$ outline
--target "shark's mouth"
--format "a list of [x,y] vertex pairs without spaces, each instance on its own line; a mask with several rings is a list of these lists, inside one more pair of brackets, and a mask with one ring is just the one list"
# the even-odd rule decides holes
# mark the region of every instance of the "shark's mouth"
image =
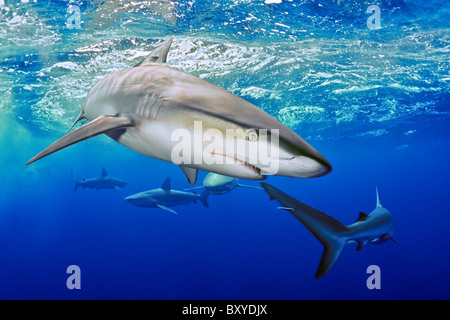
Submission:
[[[222,162],[224,165],[231,164],[235,164],[243,166],[249,169],[253,172],[258,176],[263,176],[261,168],[258,167],[246,161],[238,159],[238,158],[221,153],[212,152],[211,155],[215,157],[221,157],[225,160]],[[232,159],[228,163],[227,159]]]

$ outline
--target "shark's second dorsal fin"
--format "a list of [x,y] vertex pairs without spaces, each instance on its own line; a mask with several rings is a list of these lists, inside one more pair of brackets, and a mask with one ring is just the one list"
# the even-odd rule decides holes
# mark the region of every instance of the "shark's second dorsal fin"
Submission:
[[105,169],[103,167],[102,170],[102,177],[108,176],[107,175],[107,173]]
[[170,177],[168,177],[164,182],[162,186],[161,185],[161,189],[162,189],[166,191],[170,191],[171,189]]
[[154,50],[144,59],[142,61],[135,65],[135,67],[142,66],[149,63],[166,63],[167,57],[167,55],[174,37],[172,35],[170,38],[165,41]]
[[377,184],[376,186],[376,196],[377,200],[376,207],[382,207],[379,196]]
[[369,215],[363,212],[360,212],[359,216],[357,220],[354,222],[364,221],[368,216]]

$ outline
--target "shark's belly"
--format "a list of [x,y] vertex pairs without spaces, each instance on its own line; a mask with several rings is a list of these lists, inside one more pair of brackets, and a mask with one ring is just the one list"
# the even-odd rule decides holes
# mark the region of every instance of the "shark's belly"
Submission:
[[[258,180],[266,178],[245,162],[250,160],[246,158],[247,154],[243,155],[236,153],[234,158],[227,155],[223,148],[218,145],[214,144],[215,138],[208,137],[205,133],[205,127],[211,129],[214,124],[207,119],[203,122],[192,117],[190,122],[185,119],[190,116],[183,113],[176,116],[172,115],[170,119],[159,120],[142,120],[138,126],[128,128],[119,133],[115,136],[109,135],[123,145],[144,155],[176,164],[195,168],[206,171],[239,178]],[[203,130],[196,130],[201,127]],[[226,145],[225,139],[223,145]],[[216,132],[220,131],[221,127]]]

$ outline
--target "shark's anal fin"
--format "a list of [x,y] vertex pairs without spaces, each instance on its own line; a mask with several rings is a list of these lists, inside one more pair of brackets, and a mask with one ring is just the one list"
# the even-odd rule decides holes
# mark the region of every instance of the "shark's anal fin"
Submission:
[[134,122],[132,119],[126,116],[113,116],[101,115],[87,124],[67,134],[36,155],[24,165],[27,165],[32,163],[57,151],[79,142],[104,133],[121,128],[133,126]]
[[197,180],[198,170],[198,169],[188,167],[181,165],[180,166],[181,170],[182,169],[190,184],[195,184]]
[[157,204],[158,207],[173,214],[177,214],[177,212],[172,209],[165,206],[161,204]]

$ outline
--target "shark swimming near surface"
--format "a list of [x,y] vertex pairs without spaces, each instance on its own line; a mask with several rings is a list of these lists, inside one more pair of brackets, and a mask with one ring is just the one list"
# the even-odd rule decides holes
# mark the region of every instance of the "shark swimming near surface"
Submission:
[[71,171],[72,177],[74,184],[74,193],[79,187],[83,188],[89,188],[98,190],[101,189],[115,189],[121,191],[123,191],[120,189],[128,183],[118,178],[116,178],[108,175],[105,169],[102,167],[102,175],[99,177],[87,179],[83,179],[78,181],[73,178],[73,170]]
[[208,207],[207,199],[209,195],[209,192],[205,190],[200,195],[193,192],[187,192],[175,190],[171,188],[170,177],[168,177],[160,188],[138,193],[124,198],[128,202],[136,206],[152,208],[159,208],[174,214],[178,214],[171,207],[182,205],[187,205],[192,202],[196,203],[199,199],[204,206]]
[[208,191],[212,194],[219,195],[228,193],[238,187],[242,187],[258,189],[262,189],[263,188],[248,185],[240,184],[237,178],[222,175],[210,172],[206,176],[203,181],[203,186],[185,189],[185,191],[200,189],[204,189]]
[[378,244],[390,240],[395,242],[406,250],[406,248],[393,238],[394,227],[393,218],[390,212],[381,205],[378,193],[378,188],[376,188],[376,194],[377,200],[375,209],[369,214],[361,212],[356,222],[350,225],[346,226],[334,218],[295,199],[269,184],[261,182],[260,183],[269,196],[271,200],[276,199],[283,207],[280,208],[288,211],[304,225],[324,246],[324,250],[315,278],[319,278],[326,274],[335,264],[342,252],[346,244],[354,242],[358,243],[357,251],[361,250],[368,243]]
[[[293,131],[267,113],[241,98],[211,83],[167,65],[166,60],[174,36],[172,36],[155,49],[152,53],[132,68],[119,71],[107,76],[95,84],[89,91],[78,117],[67,134],[30,159],[26,165],[36,161],[66,147],[104,133],[121,144],[144,155],[179,165],[192,185],[196,182],[198,169],[234,177],[255,180],[265,179],[269,175],[276,175],[307,178],[327,175],[332,169],[330,163],[315,149]],[[194,139],[194,146],[188,150],[183,149],[183,159],[174,161],[174,149],[180,146],[180,138],[188,145],[184,135],[177,138],[174,133],[188,133]],[[211,148],[212,140],[210,135],[228,137],[228,131],[241,132],[220,145]],[[262,157],[258,152],[255,159],[248,154],[250,150],[270,150],[270,155]],[[262,162],[276,165],[273,172],[263,166]],[[70,131],[80,121],[88,123],[71,132]],[[234,145],[246,146],[235,151]],[[234,142],[233,147],[224,147],[229,142]],[[212,161],[205,161],[207,155]],[[200,140],[196,139],[200,134]]]

